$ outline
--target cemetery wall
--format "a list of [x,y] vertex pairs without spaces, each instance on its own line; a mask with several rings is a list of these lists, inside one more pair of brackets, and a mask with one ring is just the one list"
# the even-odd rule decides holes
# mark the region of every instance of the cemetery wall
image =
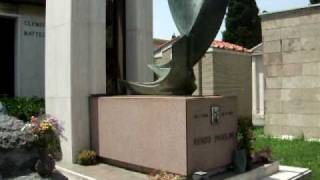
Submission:
[[263,33],[264,53],[263,57],[264,61],[266,78],[265,105],[265,132],[270,135],[279,136],[283,135],[304,136],[308,138],[320,138],[320,5],[309,6],[309,7],[262,15],[262,25]]

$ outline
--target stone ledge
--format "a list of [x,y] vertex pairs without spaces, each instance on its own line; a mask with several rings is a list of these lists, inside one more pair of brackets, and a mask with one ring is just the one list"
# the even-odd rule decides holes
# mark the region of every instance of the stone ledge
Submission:
[[82,166],[75,164],[71,164],[58,162],[56,166],[56,169],[62,173],[65,176],[69,178],[69,180],[98,180],[102,179],[115,180],[147,180],[149,179],[147,175],[131,171],[117,167],[108,165],[106,164],[100,164],[92,166]]
[[[97,180],[101,179],[116,180],[147,180],[149,179],[148,175],[143,174],[104,164],[100,164],[93,166],[83,166],[72,164],[57,163],[56,168],[65,176],[69,178],[69,180]],[[235,175],[231,173],[225,174],[219,176],[211,177],[210,180],[216,180],[220,178],[230,180],[246,180],[251,179],[272,180],[276,179],[281,180],[311,180],[312,173],[310,169],[285,166],[280,166],[278,162],[273,162],[275,163],[268,164],[240,175]]]
[[279,171],[279,162],[275,161],[275,162],[258,167],[249,171],[245,173],[240,174],[236,174],[231,172],[222,174],[215,176],[208,176],[211,177],[203,180],[219,180],[223,179],[228,180],[247,180],[260,179],[271,176]]
[[263,21],[264,20],[268,20],[280,18],[284,18],[294,16],[296,16],[296,14],[304,14],[313,13],[314,11],[319,12],[320,8],[320,4],[316,4],[314,5],[310,5],[303,7],[291,9],[286,10],[282,11],[279,11],[268,13],[259,14]]
[[279,172],[268,177],[261,179],[264,180],[272,180],[276,179],[281,180],[311,180],[312,178],[312,174],[311,170],[305,168],[301,168],[285,166],[280,166],[279,168]]

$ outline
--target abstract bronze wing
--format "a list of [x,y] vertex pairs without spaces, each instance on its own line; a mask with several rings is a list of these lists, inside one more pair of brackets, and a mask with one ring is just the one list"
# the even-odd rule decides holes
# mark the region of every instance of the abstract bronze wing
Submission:
[[227,8],[228,0],[168,0],[168,1],[173,18],[178,29],[181,34],[181,38],[172,45],[172,61],[166,65],[170,67],[163,67],[155,65],[150,65],[150,69],[154,71],[159,77],[157,81],[145,83],[137,83],[125,81],[120,82],[128,88],[133,94],[142,95],[191,95],[196,90],[195,79],[193,68],[199,61],[206,52],[219,31],[221,25]]

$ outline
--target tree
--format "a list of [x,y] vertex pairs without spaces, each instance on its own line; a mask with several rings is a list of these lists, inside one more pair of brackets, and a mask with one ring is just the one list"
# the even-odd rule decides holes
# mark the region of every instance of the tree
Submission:
[[262,40],[261,24],[261,20],[259,16],[259,10],[255,0],[229,0],[228,10],[226,20],[226,30],[223,34],[223,39],[224,41],[236,44],[243,46],[247,48],[251,48],[259,44]]
[[320,0],[310,0],[311,5],[312,4],[315,4],[320,3]]

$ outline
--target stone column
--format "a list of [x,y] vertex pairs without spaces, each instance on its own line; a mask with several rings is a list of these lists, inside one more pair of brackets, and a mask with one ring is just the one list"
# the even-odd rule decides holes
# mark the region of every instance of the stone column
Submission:
[[257,77],[256,79],[257,75],[256,60],[256,56],[252,56],[252,115],[255,116],[257,115],[257,92],[258,94],[257,89]]
[[83,149],[90,149],[89,109],[88,98],[91,94],[105,93],[106,81],[106,75],[105,64],[106,60],[105,51],[106,47],[105,34],[105,19],[106,9],[105,0],[49,0],[46,5],[46,26],[45,81],[46,112],[58,118],[62,123],[65,129],[64,134],[65,138],[61,140],[64,162],[74,162],[77,152]]
[[265,85],[264,78],[265,80],[264,73],[264,69],[263,64],[262,55],[261,55],[257,57],[257,64],[259,68],[258,76],[259,86],[259,113],[263,118],[264,116],[264,107],[265,91],[264,93],[265,89]]
[[152,0],[127,0],[126,3],[126,51],[126,74],[127,80],[134,81],[149,81],[153,79],[153,75],[151,71],[147,66],[149,64],[153,62],[153,41],[152,18]]

